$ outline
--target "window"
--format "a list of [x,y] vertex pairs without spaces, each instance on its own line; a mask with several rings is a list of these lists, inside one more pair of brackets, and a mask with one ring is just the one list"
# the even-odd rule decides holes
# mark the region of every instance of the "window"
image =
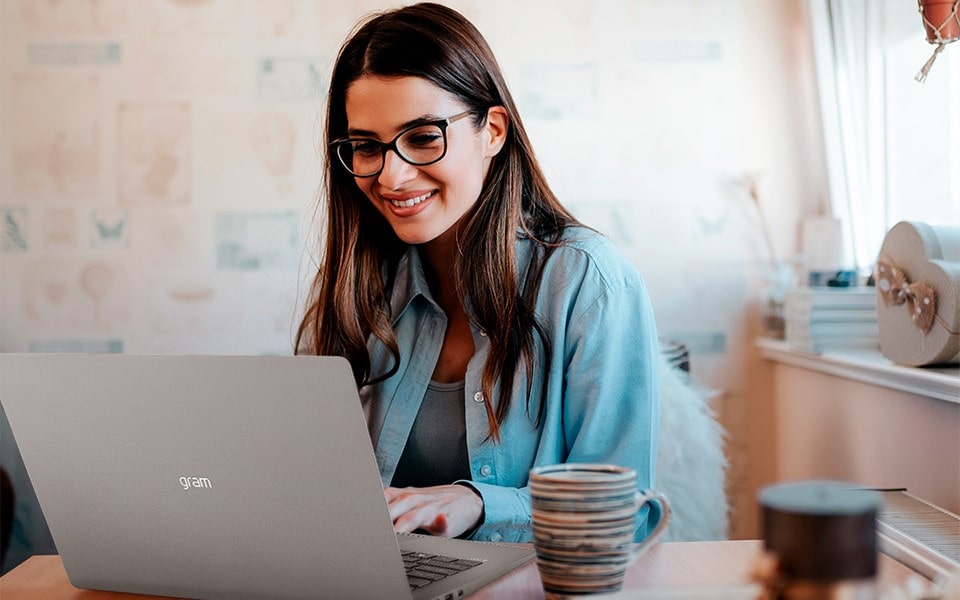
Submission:
[[809,0],[817,68],[833,216],[843,220],[847,260],[859,268],[872,266],[887,230],[902,219],[938,224],[960,225],[960,110],[960,41],[946,46],[923,84],[913,79],[935,48],[926,42],[922,21],[915,2],[902,0]]

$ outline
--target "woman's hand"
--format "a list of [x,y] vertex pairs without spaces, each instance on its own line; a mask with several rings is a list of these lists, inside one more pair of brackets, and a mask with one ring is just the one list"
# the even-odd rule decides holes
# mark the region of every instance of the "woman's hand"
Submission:
[[451,538],[458,536],[474,527],[483,515],[483,502],[481,497],[468,486],[454,484],[420,488],[413,487],[403,488],[388,487],[384,490],[395,531],[408,534],[422,528],[433,535]]

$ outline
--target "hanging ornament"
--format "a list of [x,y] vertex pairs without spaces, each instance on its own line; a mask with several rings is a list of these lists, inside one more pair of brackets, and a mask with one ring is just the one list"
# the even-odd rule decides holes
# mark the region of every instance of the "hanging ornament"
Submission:
[[945,45],[960,39],[960,0],[918,0],[918,8],[922,18],[926,32],[926,37],[928,42],[937,46],[932,55],[915,77],[918,82],[924,82],[937,57],[943,50]]

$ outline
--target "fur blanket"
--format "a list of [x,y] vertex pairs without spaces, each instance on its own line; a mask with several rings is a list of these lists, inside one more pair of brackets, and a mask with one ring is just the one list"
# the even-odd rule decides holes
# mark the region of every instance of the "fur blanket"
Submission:
[[729,507],[725,492],[725,472],[727,463],[723,450],[724,431],[715,418],[709,400],[713,393],[694,387],[683,372],[672,366],[661,356],[660,373],[661,409],[660,422],[660,441],[656,472],[656,488],[667,496],[672,509],[672,521],[664,537],[664,541],[726,540]]

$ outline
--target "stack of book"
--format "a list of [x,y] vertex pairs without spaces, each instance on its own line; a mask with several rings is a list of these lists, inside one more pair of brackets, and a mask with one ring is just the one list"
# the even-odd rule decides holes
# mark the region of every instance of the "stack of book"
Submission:
[[826,287],[806,287],[788,291],[785,298],[785,340],[794,349],[807,352],[817,353],[832,349],[879,348],[875,287],[840,288]]

